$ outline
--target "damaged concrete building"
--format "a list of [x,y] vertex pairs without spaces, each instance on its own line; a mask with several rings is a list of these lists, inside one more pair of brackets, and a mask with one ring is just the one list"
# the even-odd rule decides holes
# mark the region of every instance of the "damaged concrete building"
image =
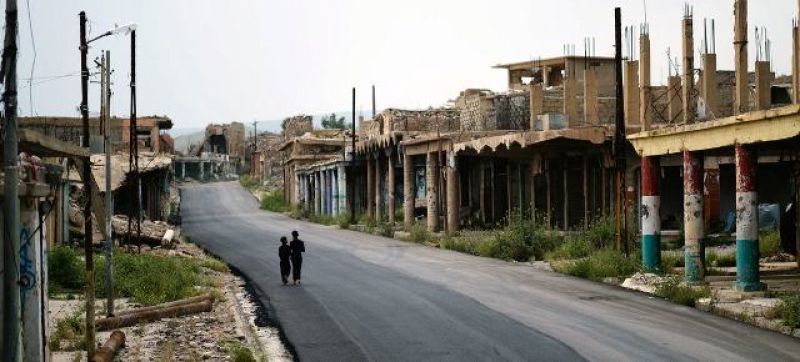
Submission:
[[203,181],[215,179],[230,179],[240,172],[244,164],[246,152],[245,141],[245,131],[244,124],[235,121],[229,124],[209,124],[205,130],[205,136],[200,143],[190,146],[187,156],[175,157],[174,166],[176,178],[182,181],[189,179]]

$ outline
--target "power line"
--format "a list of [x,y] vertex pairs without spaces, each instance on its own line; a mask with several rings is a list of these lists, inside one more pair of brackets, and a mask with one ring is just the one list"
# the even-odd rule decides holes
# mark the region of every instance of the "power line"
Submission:
[[37,55],[34,32],[32,22],[30,7],[30,0],[26,0],[27,16],[29,24],[30,38],[32,46],[33,57],[30,74],[30,79],[28,80],[29,96],[30,113],[33,117],[34,113],[33,98],[33,86],[32,81],[34,78],[34,74],[36,62]]

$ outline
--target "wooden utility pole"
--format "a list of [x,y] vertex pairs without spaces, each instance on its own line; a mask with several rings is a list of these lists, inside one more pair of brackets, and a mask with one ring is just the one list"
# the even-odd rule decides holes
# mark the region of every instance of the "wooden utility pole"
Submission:
[[356,223],[356,208],[355,195],[356,189],[355,185],[356,165],[356,153],[355,144],[356,130],[355,121],[356,123],[355,115],[356,93],[356,88],[352,87],[352,107],[351,130],[351,151],[352,153],[350,157],[350,177],[348,177],[348,193],[350,209],[350,223]]
[[[94,301],[95,302],[94,285],[93,234],[91,207],[91,165],[88,159],[82,161],[82,176],[84,187],[85,200],[83,212],[84,220],[84,244],[86,284],[85,289],[85,307],[86,311],[85,324],[85,343],[88,356],[92,356],[95,351]],[[81,102],[80,109],[83,127],[82,131],[83,137],[82,146],[88,148],[90,135],[89,128],[88,99],[88,92],[89,72],[87,64],[88,44],[86,37],[86,16],[84,11],[79,13],[80,29],[81,75]]]
[[105,210],[105,276],[106,314],[109,318],[114,315],[113,271],[113,247],[111,219],[113,211],[113,201],[111,185],[111,155],[112,151],[111,138],[111,113],[110,109],[111,91],[110,68],[110,51],[106,51],[103,60],[102,66],[103,70],[102,75],[102,100],[103,108],[102,113],[104,130],[105,172],[105,192],[104,196]]

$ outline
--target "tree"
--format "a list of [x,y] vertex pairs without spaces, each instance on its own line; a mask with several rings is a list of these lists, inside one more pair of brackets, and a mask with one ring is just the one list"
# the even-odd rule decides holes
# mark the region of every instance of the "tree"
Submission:
[[282,121],[281,125],[282,131],[284,131],[285,132],[288,121],[289,123],[290,118],[286,118]]
[[322,119],[322,127],[326,129],[345,129],[346,126],[344,117],[337,118],[335,113],[331,113],[330,116],[324,117]]

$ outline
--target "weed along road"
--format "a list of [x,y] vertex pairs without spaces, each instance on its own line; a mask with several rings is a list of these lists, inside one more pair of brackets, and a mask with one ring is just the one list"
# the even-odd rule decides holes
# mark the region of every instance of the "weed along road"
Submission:
[[[187,186],[182,189],[183,233],[244,273],[274,309],[276,317],[300,360],[458,360],[713,360],[797,360],[800,356],[800,342],[796,339],[609,286],[533,269],[528,265],[503,262],[300,221],[258,209],[255,199],[235,182]],[[277,252],[280,236],[288,236],[292,230],[298,230],[306,245],[302,287],[282,287]]]

